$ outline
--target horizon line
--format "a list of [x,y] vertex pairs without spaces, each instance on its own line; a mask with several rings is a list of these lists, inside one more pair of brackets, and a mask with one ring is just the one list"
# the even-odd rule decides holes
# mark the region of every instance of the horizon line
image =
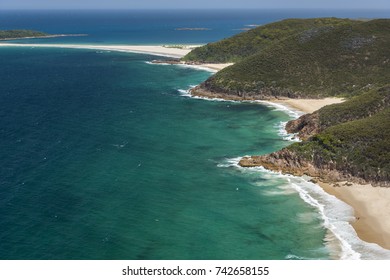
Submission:
[[185,11],[198,10],[202,11],[217,10],[242,10],[246,11],[261,10],[314,10],[337,11],[360,10],[376,10],[381,11],[386,10],[390,10],[390,7],[382,8],[364,8],[360,7],[344,8],[336,8],[328,7],[330,8],[318,7],[307,8],[305,7],[301,8],[293,7],[275,8],[277,7],[266,7],[262,8],[258,7],[254,8],[217,8],[219,7],[211,8],[167,8],[163,7],[159,8],[37,8],[31,7],[33,8],[1,8],[1,11],[40,11],[38,10],[45,11],[121,11],[144,10],[157,11],[162,10],[166,11],[173,10],[181,10]]

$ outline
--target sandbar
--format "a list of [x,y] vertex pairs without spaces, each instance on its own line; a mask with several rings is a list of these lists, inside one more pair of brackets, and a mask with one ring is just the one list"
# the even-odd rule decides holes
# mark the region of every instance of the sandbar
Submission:
[[[176,47],[174,46],[141,45],[103,45],[81,44],[34,44],[12,43],[0,43],[0,47],[19,47],[42,48],[61,48],[82,49],[86,49],[108,51],[113,51],[148,54],[176,58],[180,59],[190,52],[194,48],[200,45],[185,45]],[[218,71],[233,64],[233,63],[207,63],[203,64],[197,64],[193,66],[200,68],[204,68],[208,70],[212,70],[214,72]],[[182,64],[186,64],[184,61]]]
[[114,51],[127,52],[138,53],[151,54],[155,55],[172,57],[176,58],[180,58],[184,56],[190,52],[192,48],[178,48],[161,46],[141,45],[102,45],[80,44],[40,44],[4,43],[0,43],[0,47],[26,47],[39,48],[37,47],[46,48],[61,48],[84,49],[88,49],[110,51]]

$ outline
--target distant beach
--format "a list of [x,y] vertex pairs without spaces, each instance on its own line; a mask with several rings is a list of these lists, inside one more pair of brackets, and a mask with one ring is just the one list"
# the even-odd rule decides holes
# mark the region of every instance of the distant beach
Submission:
[[[148,54],[167,57],[176,58],[182,58],[187,54],[194,48],[199,46],[187,45],[189,46],[174,46],[142,45],[107,45],[75,44],[31,44],[9,43],[0,43],[0,47],[12,47],[51,48],[60,48],[83,49],[88,49],[108,51],[113,51],[126,52]],[[214,63],[209,63],[193,65],[187,65],[186,63],[182,63],[182,65],[192,66],[198,68],[204,68],[213,72],[221,70],[226,67],[232,65],[232,63],[226,63],[222,64]]]
[[88,36],[88,34],[53,34],[53,35],[35,36],[31,37],[27,37],[9,38],[4,38],[0,39],[0,41],[20,40],[27,39],[46,39],[50,38],[67,37],[79,37]]
[[88,49],[110,51],[129,52],[138,53],[151,54],[161,56],[165,56],[169,57],[180,58],[184,56],[190,52],[192,48],[179,48],[159,46],[135,45],[108,45],[76,44],[31,44],[9,43],[0,43],[0,46],[7,47],[31,47],[36,48],[40,47],[43,48],[60,48],[83,49]]

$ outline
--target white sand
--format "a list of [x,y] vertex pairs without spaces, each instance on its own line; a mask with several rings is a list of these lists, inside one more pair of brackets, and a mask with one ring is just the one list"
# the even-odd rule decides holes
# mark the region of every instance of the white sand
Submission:
[[202,66],[210,69],[216,70],[218,71],[223,69],[234,64],[235,63],[226,63],[222,64],[224,63],[219,64],[213,63],[204,63],[206,64],[202,64]]
[[323,107],[327,105],[335,104],[344,102],[345,100],[341,98],[331,97],[333,98],[313,99],[277,99],[269,100],[272,102],[282,104],[287,106],[298,110],[305,113],[312,113]]
[[[374,187],[370,184],[366,185],[361,185],[354,183],[341,182],[335,183],[327,183],[319,182],[319,184],[324,190],[353,207],[354,209],[356,220],[352,225],[361,239],[367,242],[375,243],[386,249],[390,249],[390,188],[378,187]],[[343,102],[345,99],[337,98],[326,98],[324,99],[282,99],[272,100],[272,102],[282,104],[306,113],[311,113],[325,106]]]
[[125,52],[140,53],[151,54],[163,56],[167,56],[176,58],[180,58],[184,56],[190,52],[192,48],[178,48],[159,46],[155,46],[121,45],[94,45],[72,44],[27,44],[5,43],[0,43],[0,47],[30,47],[34,48],[38,47],[49,48],[61,48],[84,49],[102,50],[109,51],[116,51]]
[[[154,55],[170,57],[175,58],[182,58],[187,54],[194,48],[199,46],[192,46],[170,47],[162,46],[140,45],[103,45],[63,44],[29,44],[7,43],[0,43],[0,47],[22,47],[39,48],[37,47],[46,48],[61,48],[84,49],[88,49],[108,51],[115,51],[137,53],[150,54]],[[195,66],[193,67],[204,68],[214,71],[218,71],[233,64],[234,63],[216,64],[208,63],[206,64],[193,65]]]
[[324,188],[324,190],[353,207],[355,212],[356,221],[352,223],[352,225],[361,239],[367,242],[376,243],[383,247],[390,250],[390,188],[380,187],[374,187],[371,185],[361,185],[353,183],[350,187],[343,182],[335,184],[333,183],[323,183],[319,182],[319,185]]

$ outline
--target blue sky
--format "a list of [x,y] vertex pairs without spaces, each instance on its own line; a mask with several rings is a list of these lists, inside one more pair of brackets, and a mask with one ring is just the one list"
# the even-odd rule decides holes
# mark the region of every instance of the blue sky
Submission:
[[214,8],[256,8],[317,8],[348,9],[352,8],[357,9],[390,9],[390,0],[188,0],[98,0],[0,0],[0,9],[109,9],[137,9],[152,8],[159,9],[163,8],[168,9],[177,8],[175,9]]

